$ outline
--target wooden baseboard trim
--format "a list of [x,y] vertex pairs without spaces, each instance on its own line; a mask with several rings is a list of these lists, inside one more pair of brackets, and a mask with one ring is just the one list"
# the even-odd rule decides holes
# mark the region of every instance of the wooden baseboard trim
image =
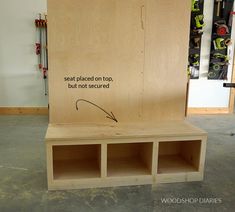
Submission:
[[188,108],[188,113],[187,113],[188,115],[199,114],[203,115],[208,114],[229,114],[230,112],[229,108]]
[[231,89],[230,96],[229,108],[229,112],[232,113],[234,112],[234,108],[235,96],[235,89]]
[[[229,109],[230,113],[234,113],[234,111],[235,105],[234,107],[235,101],[235,88],[231,88],[230,93],[230,94]],[[234,59],[233,70],[231,83],[235,83],[235,56]]]
[[0,115],[47,115],[48,113],[48,108],[46,107],[0,107]]
[[[0,107],[0,115],[48,115],[48,108],[46,107]],[[231,113],[230,108],[188,108],[187,113],[188,115],[199,114],[227,114]]]

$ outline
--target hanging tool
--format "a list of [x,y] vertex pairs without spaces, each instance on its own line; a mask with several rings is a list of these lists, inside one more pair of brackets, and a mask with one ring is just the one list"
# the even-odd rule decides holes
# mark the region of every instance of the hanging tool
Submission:
[[43,68],[42,67],[42,59],[41,55],[42,51],[41,44],[42,43],[41,40],[41,34],[42,36],[41,31],[41,14],[39,14],[39,19],[35,19],[35,24],[37,32],[36,31],[37,35],[37,40],[35,45],[36,51],[36,55],[38,55],[38,61],[39,69]]
[[217,71],[221,70],[229,64],[225,62],[213,62],[211,65],[212,70]]
[[200,11],[199,0],[192,0],[192,6],[191,10],[192,12],[196,12]]
[[44,88],[45,90],[44,89],[45,93],[45,96],[47,96],[47,69],[45,68],[43,68],[43,72],[44,86],[45,86]]
[[46,14],[45,16],[45,20],[42,20],[42,43],[43,55],[42,53],[43,61],[42,65],[43,67],[42,69],[44,82],[45,88],[45,95],[47,95],[47,73],[48,69],[47,60],[47,25]]
[[234,7],[234,0],[233,0],[233,4],[229,15],[228,26],[231,27],[232,27],[233,17],[234,14],[235,16]]
[[226,70],[222,70],[219,76],[219,79],[224,80],[228,80],[227,75],[228,72],[227,69]]
[[44,21],[41,14],[39,14],[39,19],[36,19],[35,21],[35,25],[37,30],[37,34],[38,36],[37,41],[35,45],[36,45],[36,53],[39,57],[39,69],[43,69],[44,65],[45,57],[44,48],[45,42],[45,38],[43,38],[47,36],[47,33],[45,36],[45,29],[47,28],[47,24],[45,19]]
[[228,32],[229,34],[229,30],[227,26],[228,25],[223,24],[225,25],[219,25],[217,26],[217,30],[216,31],[217,35],[222,36],[227,34]]
[[226,47],[232,44],[232,42],[230,38],[225,39],[223,38],[217,38],[213,41],[214,47],[214,49],[217,50],[222,50],[228,48]]
[[208,79],[218,79],[219,77],[219,72],[211,71],[209,71],[208,74]]
[[40,51],[41,53],[40,54],[41,60],[39,61],[41,61],[39,65],[39,69],[41,69],[42,71],[43,67],[43,23],[42,25],[43,20],[41,18],[41,13],[40,15],[40,23],[39,27],[40,31],[40,49],[41,47]]
[[231,11],[230,14],[228,24],[229,27],[232,27],[233,17],[234,14],[235,16],[235,12]]
[[199,66],[200,65],[199,62],[200,58],[199,54],[191,54],[189,57],[189,59],[190,65],[196,67],[194,66]]
[[[39,55],[40,55],[41,51],[41,44],[40,43],[36,43],[36,55]],[[40,57],[41,56],[39,56],[39,57]]]
[[195,37],[193,40],[194,48],[200,48],[200,45],[201,37]]
[[216,71],[220,71],[224,69],[228,64],[223,62],[215,62],[217,63],[212,63],[211,67],[212,69],[212,70]]
[[222,38],[217,38],[213,41],[214,47],[214,49],[222,50],[227,48],[224,42],[224,39]]
[[222,67],[218,64],[214,64],[213,63],[212,68],[214,71],[219,71],[221,68]]
[[200,15],[195,16],[194,20],[195,18],[195,27],[198,29],[200,29],[205,26],[204,19],[204,15],[200,14],[202,15]]
[[216,78],[219,79],[226,79],[227,77],[227,71],[226,66],[229,64],[221,62],[216,62],[218,63],[213,63],[211,66],[211,72],[216,73]]
[[226,26],[226,21],[224,20],[220,20],[215,22],[216,30],[216,34],[220,36],[221,36],[225,35],[229,33],[229,29],[227,25]]
[[45,95],[47,95],[47,77],[48,65],[48,61],[47,42],[47,18],[45,14],[45,20],[42,19],[42,15],[40,13],[39,15],[39,19],[36,19],[35,22],[36,27],[38,36],[36,44],[36,54],[38,55],[39,61],[39,68],[42,72],[43,77],[45,84]]
[[199,69],[195,67],[191,66],[189,68],[191,78],[198,78],[199,76]]
[[224,1],[222,0],[216,0],[217,4],[217,14],[216,12],[217,17],[220,17],[221,3],[222,2]]
[[47,15],[45,15],[45,29],[46,43],[45,41],[46,48],[45,46],[46,50],[46,67],[48,72],[48,35],[47,20]]
[[47,95],[47,79],[48,63],[48,56],[47,52],[48,54],[47,47],[47,17],[45,14],[45,20],[43,21],[44,37],[44,47],[43,45],[44,51],[44,60],[43,71],[43,75],[45,87],[45,95]]
[[220,59],[221,62],[225,62],[228,63],[229,59],[228,55],[227,55],[220,53],[214,53],[212,57],[212,58],[216,59]]
[[225,42],[224,40],[226,46],[232,45],[232,39],[228,38],[226,40],[225,38]]
[[44,43],[43,42],[43,34],[44,36],[43,31],[43,19],[40,19],[40,35],[41,41],[40,39],[41,47],[41,55],[40,53],[41,58],[40,69],[43,70],[44,64],[44,53],[43,49],[44,51],[43,47]]
[[194,36],[190,38],[190,48],[192,48],[196,49],[200,48],[201,36],[199,35],[195,36]]
[[221,18],[224,18],[225,16],[225,11],[226,13],[225,8],[225,0],[222,1],[223,5],[222,3],[223,7],[222,5],[222,13]]
[[191,75],[190,68],[189,64],[187,68],[187,74],[189,78]]

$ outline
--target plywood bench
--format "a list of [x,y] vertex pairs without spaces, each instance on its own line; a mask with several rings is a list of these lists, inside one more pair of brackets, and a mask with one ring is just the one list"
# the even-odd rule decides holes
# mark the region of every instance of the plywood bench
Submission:
[[128,124],[84,124],[70,125],[50,124],[46,136],[47,162],[48,186],[49,190],[86,188],[149,184],[194,181],[199,181],[203,179],[207,134],[204,130],[199,129],[184,121],[177,121],[173,122]]

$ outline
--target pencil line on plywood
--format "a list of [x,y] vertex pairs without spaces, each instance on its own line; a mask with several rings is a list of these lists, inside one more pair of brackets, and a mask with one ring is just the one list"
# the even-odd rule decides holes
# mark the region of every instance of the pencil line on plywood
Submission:
[[145,62],[146,52],[146,6],[144,5],[143,4],[141,8],[142,16],[143,18],[143,8],[144,10],[144,20],[142,19],[144,27],[143,28],[144,33],[143,46],[143,62],[142,77],[142,94],[141,113],[143,116],[144,108],[144,92],[145,76],[144,78],[145,72],[144,74],[145,70],[145,64],[146,60]]

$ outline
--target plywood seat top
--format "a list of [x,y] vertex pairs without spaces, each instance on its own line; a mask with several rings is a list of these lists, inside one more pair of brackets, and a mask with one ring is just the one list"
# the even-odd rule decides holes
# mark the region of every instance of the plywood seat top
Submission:
[[132,123],[134,124],[127,123],[99,124],[87,124],[89,123],[81,124],[49,124],[48,130],[46,136],[46,141],[52,141],[75,140],[94,140],[117,139],[142,138],[168,137],[193,136],[203,136],[208,134],[206,132],[196,127],[185,121],[166,121],[168,122],[154,123]]

